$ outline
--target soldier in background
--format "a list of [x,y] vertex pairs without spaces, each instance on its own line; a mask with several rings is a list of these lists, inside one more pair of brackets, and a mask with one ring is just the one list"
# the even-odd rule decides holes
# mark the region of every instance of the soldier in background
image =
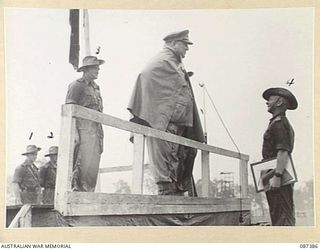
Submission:
[[34,145],[28,145],[25,153],[21,154],[26,156],[25,162],[18,166],[15,170],[13,181],[13,186],[15,197],[15,204],[39,204],[40,202],[41,187],[40,184],[38,168],[35,166],[34,162],[36,161],[38,152],[42,149]]
[[40,167],[40,173],[39,171],[40,181],[40,186],[44,188],[43,192],[42,203],[45,204],[54,204],[54,199],[56,180],[57,162],[58,152],[58,148],[57,146],[53,146],[49,148],[49,152],[45,156],[45,157],[49,157],[50,159],[44,166]]

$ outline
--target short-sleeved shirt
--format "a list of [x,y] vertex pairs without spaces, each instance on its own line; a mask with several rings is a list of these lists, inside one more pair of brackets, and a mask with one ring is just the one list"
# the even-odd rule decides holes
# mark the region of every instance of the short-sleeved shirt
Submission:
[[100,93],[100,89],[98,85],[93,81],[89,83],[85,83],[87,82],[82,78],[81,78],[69,84],[68,92],[66,98],[66,104],[75,104],[101,112],[103,111],[103,106],[102,99]]
[[34,164],[29,164],[31,163],[24,162],[23,164],[19,165],[16,169],[14,174],[13,181],[14,183],[18,183],[21,189],[24,190],[31,191],[35,191],[35,189],[40,187],[40,183],[38,169]]
[[294,145],[294,131],[287,118],[283,113],[272,118],[266,131],[264,134],[262,153],[264,159],[272,158],[277,156],[277,152],[280,150],[284,150],[290,153],[292,152]]
[[55,165],[50,161],[40,168],[39,177],[40,175],[40,183],[42,187],[49,188],[55,188],[56,178],[56,165]]
[[[88,108],[101,112],[103,112],[103,104],[99,86],[93,81],[87,83],[84,78],[80,78],[70,84],[68,90],[66,98],[66,104],[76,104]],[[89,120],[78,118],[77,121],[77,125],[78,129],[85,128],[97,133],[101,140],[103,140],[104,135],[102,127],[100,123],[93,122]]]

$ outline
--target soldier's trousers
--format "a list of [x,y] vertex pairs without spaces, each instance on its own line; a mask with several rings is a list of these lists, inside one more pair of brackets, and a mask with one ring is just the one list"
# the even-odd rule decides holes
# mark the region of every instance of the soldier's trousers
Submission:
[[93,122],[86,120],[78,119],[81,121],[77,121],[78,134],[79,138],[75,145],[74,158],[73,181],[72,180],[73,191],[94,192],[96,184],[100,161],[101,154],[103,150],[103,135],[100,129],[102,130],[101,124]]
[[24,190],[20,192],[22,204],[40,204],[40,187],[39,190],[31,191]]
[[288,184],[290,185],[281,186],[279,189],[266,192],[267,199],[269,207],[270,215],[272,223],[272,226],[294,226],[295,224],[295,214],[293,198],[293,184]]
[[[158,186],[158,195],[182,195],[183,192],[190,191],[193,163],[195,157],[196,151],[178,144],[154,138],[147,137],[146,141],[147,143],[149,159],[151,166],[151,170],[155,181]],[[179,126],[170,122],[166,131],[167,132],[177,135],[182,136],[185,131],[186,126]]]
[[43,190],[43,194],[42,201],[43,199],[43,204],[54,204],[54,199],[55,189],[53,188],[46,188]]

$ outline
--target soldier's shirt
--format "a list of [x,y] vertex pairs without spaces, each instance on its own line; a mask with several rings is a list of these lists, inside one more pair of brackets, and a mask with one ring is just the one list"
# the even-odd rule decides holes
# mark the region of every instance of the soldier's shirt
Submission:
[[29,164],[31,163],[24,162],[15,169],[15,172],[13,177],[13,181],[14,183],[18,183],[21,189],[24,190],[31,191],[35,191],[35,189],[40,187],[40,183],[38,169],[34,164]]
[[72,103],[95,110],[101,112],[103,111],[103,106],[102,99],[100,93],[100,89],[98,85],[93,81],[92,81],[88,83],[82,78],[80,78],[70,84],[66,98],[66,103]]
[[277,152],[280,150],[285,150],[291,153],[293,149],[294,143],[294,131],[287,118],[284,113],[282,113],[270,119],[269,125],[265,133],[264,132],[263,143],[262,154],[264,159],[272,158],[277,156]]
[[39,177],[40,175],[40,183],[42,187],[49,188],[55,188],[56,178],[56,165],[50,161],[40,168]]
[[[99,86],[93,81],[87,83],[84,78],[80,78],[70,84],[68,90],[66,98],[66,104],[76,104],[88,108],[101,112],[103,112],[103,103],[101,95]],[[77,128],[81,130],[82,129],[87,131],[90,133],[97,133],[100,140],[101,153],[103,150],[103,139],[104,135],[103,130],[101,124],[89,120],[78,118],[77,121]]]

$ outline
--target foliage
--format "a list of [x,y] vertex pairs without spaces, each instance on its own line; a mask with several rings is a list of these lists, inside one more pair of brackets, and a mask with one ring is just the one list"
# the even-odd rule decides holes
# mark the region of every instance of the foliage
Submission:
[[127,182],[121,179],[115,183],[112,184],[115,186],[115,193],[126,194],[130,194],[131,192],[130,186],[129,186]]

